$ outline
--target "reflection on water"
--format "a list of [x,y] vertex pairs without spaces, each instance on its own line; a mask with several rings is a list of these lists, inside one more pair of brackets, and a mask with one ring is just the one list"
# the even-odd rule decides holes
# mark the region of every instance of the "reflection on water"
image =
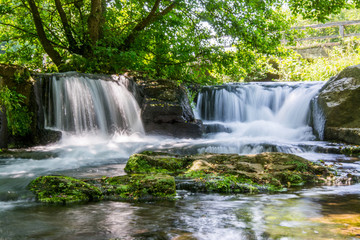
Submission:
[[[219,133],[209,133],[204,139],[177,139],[134,134],[130,136],[114,133],[110,136],[86,131],[79,135],[65,134],[60,142],[53,145],[4,154],[0,154],[0,240],[33,239],[59,240],[150,239],[156,240],[169,239],[177,240],[208,239],[220,240],[227,239],[360,239],[360,184],[341,186],[324,186],[305,189],[292,189],[286,193],[255,195],[243,195],[195,194],[184,191],[179,192],[179,199],[174,202],[129,203],[115,202],[104,202],[65,206],[47,206],[34,202],[34,196],[25,188],[31,180],[40,175],[61,174],[81,178],[123,175],[125,163],[131,154],[144,150],[159,150],[182,154],[193,154],[205,152],[249,154],[273,151],[297,154],[311,161],[334,165],[340,174],[360,175],[360,162],[358,158],[350,158],[340,154],[338,145],[325,142],[312,141],[315,137],[309,124],[309,102],[321,85],[311,83],[302,87],[298,84],[271,85],[262,87],[258,85],[234,86],[218,95],[211,89],[201,97],[199,101],[207,94],[216,100],[215,104],[205,105],[209,102],[204,100],[204,107],[199,109],[205,120],[223,122],[208,122],[214,128],[222,128],[226,130]],[[235,99],[231,107],[244,106],[237,112],[233,110],[226,111],[226,116],[223,120],[223,109],[216,106],[226,106],[228,99]],[[250,99],[243,99],[247,91]],[[100,121],[98,125],[108,126]],[[256,94],[250,93],[251,88]]]
[[[82,178],[121,175],[125,174],[123,169],[129,154],[146,149],[156,149],[181,153],[194,153],[201,152],[204,146],[228,146],[243,143],[225,142],[228,140],[201,139],[197,140],[134,136],[128,137],[119,136],[90,144],[92,138],[87,138],[82,142],[72,138],[65,139],[57,145],[35,148],[1,158],[0,173],[0,240],[27,239],[73,239],[77,240],[100,239],[187,239],[323,239],[359,239],[360,185],[336,186],[325,186],[299,190],[294,189],[289,192],[280,194],[246,195],[191,194],[185,191],[179,192],[179,200],[174,202],[129,203],[113,202],[104,202],[70,206],[45,206],[35,202],[32,195],[26,188],[27,184],[37,176],[47,174],[61,174]],[[325,152],[337,152],[338,146],[322,142],[272,143],[283,149],[296,149],[295,153],[315,162],[321,159],[327,164],[334,164],[343,173],[359,174],[359,159],[346,157],[339,154],[330,154]],[[268,143],[248,144],[244,145],[256,153],[272,146]]]
[[[0,239],[124,239],[246,239],[357,239],[360,235],[360,211],[359,204],[360,198],[359,185],[355,185],[351,187],[355,194],[333,195],[328,193],[331,189],[317,188],[284,194],[266,195],[241,195],[231,196],[212,194],[207,195],[201,194],[186,195],[183,199],[175,202],[137,203],[105,202],[71,206],[45,206],[33,203],[14,203],[12,208],[2,206],[0,213]],[[331,187],[335,192],[342,187]]]

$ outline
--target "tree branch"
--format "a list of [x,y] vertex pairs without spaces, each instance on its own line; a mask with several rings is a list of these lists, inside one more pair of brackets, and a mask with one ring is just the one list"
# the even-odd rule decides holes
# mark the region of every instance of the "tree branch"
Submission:
[[39,40],[45,51],[57,66],[61,65],[62,61],[62,59],[60,55],[54,48],[51,43],[47,38],[39,12],[34,0],[28,0],[29,5],[31,10],[31,12],[36,29],[38,37]]
[[161,0],[156,0],[149,14],[135,26],[131,33],[125,38],[123,46],[122,45],[123,50],[129,49],[130,45],[134,42],[136,37],[138,33],[154,22],[158,19],[164,16],[174,9],[179,1],[179,0],[174,1],[174,2],[167,7],[161,12],[157,14],[156,13],[156,12],[159,8]]
[[77,43],[73,36],[70,25],[69,25],[66,14],[64,10],[60,1],[62,0],[55,0],[55,3],[57,11],[59,14],[64,30],[66,38],[68,42],[69,48],[70,51],[74,53],[80,54],[80,50],[78,46],[77,47]]

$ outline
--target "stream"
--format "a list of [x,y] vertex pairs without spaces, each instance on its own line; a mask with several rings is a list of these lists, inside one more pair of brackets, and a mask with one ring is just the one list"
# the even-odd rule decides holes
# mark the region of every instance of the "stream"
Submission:
[[[108,93],[114,86],[101,86],[105,83],[82,86],[84,79],[74,81],[82,92],[75,91],[67,95],[68,100],[45,101],[52,114],[59,111],[59,115],[47,115],[46,127],[63,131],[63,136],[60,142],[50,145],[18,150],[0,154],[0,240],[33,239],[65,240],[142,239],[171,239],[175,240],[212,239],[360,239],[360,184],[293,187],[284,192],[273,194],[207,194],[178,191],[176,201],[138,202],[99,202],[66,206],[45,205],[36,202],[34,196],[27,188],[30,181],[40,175],[64,175],[82,178],[123,175],[126,162],[131,154],[145,150],[156,150],[179,154],[193,154],[206,152],[223,153],[254,154],[269,151],[292,153],[314,162],[333,166],[340,176],[350,174],[360,177],[360,158],[342,155],[338,149],[343,145],[318,140],[311,125],[321,124],[321,119],[310,113],[310,102],[324,83],[254,84],[234,84],[223,87],[208,88],[199,94],[196,110],[197,117],[204,121],[207,132],[202,139],[182,139],[144,135],[142,127],[136,119],[138,108],[126,94],[126,106],[134,104],[131,108],[115,107],[123,101],[113,101],[117,96],[106,99],[100,88],[106,88]],[[76,104],[77,94],[88,95],[88,99],[94,102],[93,107],[88,107],[83,111],[81,102]],[[96,109],[105,104],[115,108],[104,108],[106,112],[114,113],[111,118],[96,118],[98,114],[106,114]],[[68,107],[67,114],[72,114],[73,122],[66,122],[67,118],[60,110],[62,102]],[[54,91],[66,90],[66,84],[53,80]],[[125,112],[130,118],[119,116]]]

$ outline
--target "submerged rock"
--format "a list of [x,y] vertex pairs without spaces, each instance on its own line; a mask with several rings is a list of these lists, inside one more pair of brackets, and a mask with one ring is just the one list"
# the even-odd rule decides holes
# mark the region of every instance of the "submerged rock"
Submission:
[[329,181],[334,177],[329,168],[315,164],[303,158],[291,154],[281,153],[264,153],[256,155],[216,154],[203,154],[188,156],[172,156],[164,153],[148,152],[139,153],[131,156],[124,170],[129,173],[153,173],[164,172],[176,176],[177,184],[177,188],[205,192],[225,192],[229,193],[236,192],[278,191],[284,188],[294,185],[300,185],[310,183],[317,183]]
[[354,144],[360,144],[360,104],[359,106],[360,98],[360,65],[357,65],[348,67],[341,72],[336,76],[328,81],[320,91],[318,98],[318,104],[322,110],[325,119],[324,138],[326,140],[332,140],[341,141]]

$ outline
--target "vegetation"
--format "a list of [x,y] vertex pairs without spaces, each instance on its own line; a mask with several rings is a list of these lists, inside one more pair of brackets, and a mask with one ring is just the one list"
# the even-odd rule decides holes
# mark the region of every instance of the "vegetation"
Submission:
[[[134,1],[116,0],[112,1],[98,0],[78,0],[74,1],[62,0],[51,1],[47,0],[2,0],[0,6],[0,40],[4,53],[0,55],[1,62],[18,64],[43,71],[57,71],[76,70],[84,72],[103,72],[107,73],[133,71],[151,76],[205,83],[214,81],[214,77],[224,79],[238,79],[254,70],[260,55],[279,55],[277,48],[281,41],[283,32],[288,30],[292,22],[292,17],[290,13],[302,15],[306,18],[325,21],[331,13],[339,13],[343,7],[359,7],[358,0],[352,2],[343,0],[325,1],[297,0],[272,0],[268,1],[256,0],[249,1],[197,0],[192,1],[182,0],[164,0]],[[289,6],[289,11],[283,6]]]
[[350,39],[345,41],[342,45],[333,47],[328,49],[328,57],[320,57],[312,59],[304,59],[296,52],[292,50],[289,50],[288,55],[278,59],[278,69],[275,69],[270,66],[265,70],[275,73],[279,75],[281,81],[326,81],[330,79],[330,77],[334,76],[347,67],[353,65],[360,64],[360,49],[359,40],[355,39]]
[[27,107],[23,105],[25,97],[21,94],[14,90],[11,90],[6,86],[0,88],[0,111],[2,111],[1,107],[5,107],[6,111],[6,115],[8,124],[8,128],[12,135],[18,135],[22,136],[26,135],[29,131],[31,127],[31,121],[32,116],[29,112]]

